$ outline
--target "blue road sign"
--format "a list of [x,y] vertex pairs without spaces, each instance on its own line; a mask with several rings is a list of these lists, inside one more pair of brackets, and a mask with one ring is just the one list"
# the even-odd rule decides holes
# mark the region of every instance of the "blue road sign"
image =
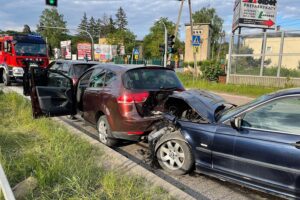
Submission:
[[201,39],[200,35],[193,35],[192,40],[192,45],[195,46],[200,46]]
[[133,55],[134,54],[135,55],[139,55],[139,50],[138,49],[134,49]]

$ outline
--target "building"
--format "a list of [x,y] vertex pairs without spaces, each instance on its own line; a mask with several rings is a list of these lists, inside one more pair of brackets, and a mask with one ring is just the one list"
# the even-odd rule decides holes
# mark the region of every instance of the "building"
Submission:
[[[281,68],[294,69],[296,70],[299,69],[300,55],[300,33],[290,33],[286,32],[284,36],[283,45],[283,52],[282,63]],[[266,50],[266,54],[265,61],[272,61],[265,67],[278,67],[279,62],[280,58],[279,53],[280,55],[281,39],[281,32],[274,32],[270,33],[267,33]],[[243,46],[249,48],[253,50],[253,54],[261,54],[262,50],[262,46],[263,38],[262,34],[254,34],[256,35],[243,36]],[[260,59],[256,55],[255,59]]]
[[[197,51],[196,56],[197,61],[201,61],[210,59],[210,55],[211,49],[210,47],[212,30],[211,29],[211,25],[208,23],[198,23],[194,24],[193,29],[194,35],[200,35],[201,39],[201,44]],[[192,42],[191,33],[191,28],[190,24],[185,24],[185,33],[186,37],[185,42],[185,52],[184,61],[186,62],[190,62],[194,61],[193,54],[193,50],[191,42]]]

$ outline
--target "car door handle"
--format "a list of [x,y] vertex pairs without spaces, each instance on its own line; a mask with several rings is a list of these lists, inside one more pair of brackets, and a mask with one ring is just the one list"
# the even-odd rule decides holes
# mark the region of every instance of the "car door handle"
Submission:
[[294,146],[299,149],[300,149],[300,142],[296,142],[298,143],[291,144]]

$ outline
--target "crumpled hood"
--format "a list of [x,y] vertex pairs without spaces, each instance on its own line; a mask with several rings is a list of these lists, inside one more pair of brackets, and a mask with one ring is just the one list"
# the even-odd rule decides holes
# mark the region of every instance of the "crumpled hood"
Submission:
[[203,90],[186,90],[188,91],[178,92],[174,92],[171,96],[170,94],[169,98],[173,98],[182,99],[202,117],[209,121],[210,123],[214,123],[216,121],[215,118],[215,113],[217,108],[222,105],[227,103],[223,98],[217,95],[207,91]]

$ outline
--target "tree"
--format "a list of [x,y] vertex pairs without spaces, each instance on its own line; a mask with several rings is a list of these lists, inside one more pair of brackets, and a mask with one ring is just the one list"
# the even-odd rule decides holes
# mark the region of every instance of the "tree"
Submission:
[[[39,20],[39,24],[37,26],[37,32],[41,34],[45,39],[46,37],[50,48],[50,50],[54,48],[59,48],[60,46],[60,41],[62,41],[66,39],[68,30],[58,29],[43,28],[42,26],[49,27],[57,27],[66,28],[67,23],[68,22],[64,21],[64,17],[63,15],[58,13],[57,9],[45,9],[42,13]],[[51,50],[50,53],[52,53]]]
[[97,40],[95,39],[99,38],[99,33],[97,31],[97,25],[95,19],[92,17],[91,17],[88,24],[88,29],[87,29],[89,33],[90,33],[94,40]]
[[115,32],[111,33],[110,32],[107,36],[108,43],[112,45],[124,45],[125,47],[125,53],[130,54],[135,46],[136,35],[134,35],[134,33],[129,30],[116,30]]
[[[80,24],[79,23],[78,29],[88,31],[89,27],[89,25],[87,17],[85,11],[84,14]],[[83,38],[88,39],[89,39],[89,37],[86,32],[82,31],[79,31],[78,37],[79,36]]]
[[31,33],[31,29],[30,29],[29,25],[25,24],[23,29],[23,33],[30,34]]
[[215,48],[213,50],[215,53],[218,48],[218,42],[223,25],[224,22],[223,19],[218,16],[215,9],[213,8],[202,8],[201,10],[197,11],[193,14],[193,17],[194,23],[210,23],[212,27],[212,31],[211,46]]
[[[160,20],[154,23],[154,24],[150,29],[150,33],[144,37],[143,48],[143,50],[145,58],[161,58],[163,53],[159,52],[159,46],[160,44],[164,44],[164,39],[165,31],[163,23],[165,23],[166,26],[169,34],[174,34],[175,28],[175,24],[171,21],[168,20],[168,18],[160,18]],[[181,48],[182,50],[184,45],[179,41],[178,36],[175,42],[175,49]]]
[[120,7],[117,12],[116,15],[116,25],[119,30],[125,30],[128,24],[128,22],[126,14],[122,7]]
[[96,24],[97,24],[96,26],[98,30],[99,34],[97,35],[99,35],[103,38],[107,37],[108,34],[115,32],[116,28],[115,27],[115,23],[113,19],[112,20],[112,16],[108,17],[105,13],[101,18],[97,20]]

